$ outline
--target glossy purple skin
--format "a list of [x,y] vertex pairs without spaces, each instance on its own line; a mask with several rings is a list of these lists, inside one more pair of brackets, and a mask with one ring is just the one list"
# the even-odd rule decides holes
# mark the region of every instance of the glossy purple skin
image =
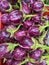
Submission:
[[28,65],[35,65],[29,62],[25,64]]
[[30,4],[30,0],[22,0],[22,4],[27,5],[28,5],[29,2]]
[[10,8],[9,4],[7,0],[2,0],[0,3],[0,11],[4,12]]
[[33,23],[31,22],[33,21],[27,20],[25,22],[24,20],[23,26],[28,29],[28,28],[32,26]]
[[4,42],[8,41],[10,37],[10,33],[4,30],[3,29],[0,33],[0,42]]
[[34,5],[35,0],[30,0],[30,1],[31,7],[33,3]]
[[37,15],[33,17],[32,16],[32,21],[36,23],[39,23],[41,19],[42,18],[38,15]]
[[22,21],[23,17],[22,12],[18,10],[15,10],[9,13],[9,20],[11,24],[16,25],[20,24]]
[[18,30],[20,31],[16,31],[14,34],[14,38],[18,41],[20,42],[21,41],[27,36],[27,32],[23,30]]
[[2,0],[0,0],[1,3]]
[[46,62],[46,60],[42,60],[44,61],[39,64],[41,65],[47,65]]
[[24,48],[18,47],[14,50],[13,54],[13,58],[16,60],[23,61],[26,57],[26,50],[22,49]]
[[41,34],[39,30],[39,26],[34,26],[30,27],[28,31],[30,35],[30,36],[34,37],[42,35]]
[[11,65],[12,60],[10,59],[9,59],[4,63],[7,65]]
[[30,56],[32,59],[39,60],[42,55],[42,51],[39,49],[35,50],[35,51],[30,53]]
[[31,12],[30,8],[26,5],[22,5],[22,9],[25,14],[30,14]]
[[41,12],[43,10],[44,4],[43,2],[36,2],[32,5],[32,9],[36,12]]
[[20,42],[21,47],[25,49],[30,50],[32,45],[34,44],[30,37],[26,37],[26,38],[21,41],[23,42]]
[[2,14],[1,21],[2,19],[2,23],[6,25],[7,24],[9,24],[8,14],[6,13],[7,14]]
[[11,30],[15,30],[17,28],[13,25],[8,25],[6,29],[6,30],[11,29]]
[[7,45],[4,43],[2,44],[0,44],[0,59],[3,58],[4,55],[10,51],[7,49]]

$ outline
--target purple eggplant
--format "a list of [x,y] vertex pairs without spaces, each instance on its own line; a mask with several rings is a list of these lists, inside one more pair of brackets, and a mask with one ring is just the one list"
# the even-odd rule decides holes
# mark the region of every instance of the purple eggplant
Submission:
[[12,61],[12,59],[6,59],[8,60],[4,63],[7,65],[11,65]]
[[8,13],[5,13],[4,15],[3,13],[1,19],[3,24],[5,25],[10,24],[8,16]]
[[38,1],[40,2],[35,2],[32,6],[32,10],[34,10],[36,12],[41,12],[43,10],[44,4],[45,3]]
[[36,50],[30,53],[30,56],[32,59],[39,60],[42,55],[42,51],[39,49]]
[[34,43],[31,39],[30,37],[27,37],[23,39],[20,43],[21,47],[25,49],[31,49],[31,47]]
[[25,60],[27,53],[26,55],[26,50],[22,49],[24,48],[18,47],[16,48],[15,49],[13,53],[13,56],[15,60],[17,60],[21,61]]
[[24,20],[23,26],[27,29],[33,25],[32,21],[28,20],[26,20],[25,22]]
[[22,11],[26,14],[30,14],[31,12],[30,8],[26,5],[22,5]]
[[9,13],[9,20],[11,24],[16,25],[20,24],[22,21],[23,17],[22,12],[18,10],[15,10]]
[[23,30],[18,30],[20,31],[16,31],[14,34],[14,38],[18,41],[20,42],[21,41],[27,36],[27,32]]
[[30,36],[35,37],[36,36],[40,36],[41,34],[39,28],[39,26],[33,26],[29,28],[28,33],[29,31]]
[[39,23],[41,20],[41,16],[37,15],[33,17],[32,16],[32,21],[35,23]]
[[10,33],[5,30],[1,30],[3,31],[0,31],[0,42],[7,42],[8,41],[10,37]]
[[0,11],[3,12],[4,12],[10,8],[9,4],[7,0],[2,0],[0,3]]

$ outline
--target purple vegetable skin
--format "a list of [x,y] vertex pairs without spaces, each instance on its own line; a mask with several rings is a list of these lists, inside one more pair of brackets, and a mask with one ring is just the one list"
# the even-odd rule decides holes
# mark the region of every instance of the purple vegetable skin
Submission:
[[0,11],[4,12],[10,8],[9,4],[7,0],[2,0],[0,3]]
[[32,6],[32,10],[34,10],[36,12],[41,12],[43,10],[44,4],[43,2],[35,2]]
[[23,16],[21,11],[17,10],[15,10],[9,13],[9,20],[11,24],[16,25],[20,24],[22,21]]
[[6,13],[2,15],[1,19],[3,24],[5,25],[10,24],[8,16],[8,14]]
[[42,55],[42,51],[39,49],[35,50],[35,51],[30,53],[30,56],[32,59],[39,60]]
[[31,12],[30,8],[26,5],[22,5],[22,9],[25,14],[30,14]]
[[20,42],[21,47],[27,49],[31,49],[31,47],[34,43],[31,39],[30,37],[27,37],[23,39],[22,42]]
[[10,33],[5,30],[2,30],[0,33],[0,42],[4,42],[8,41],[10,37]]
[[33,26],[29,28],[28,33],[29,31],[30,36],[35,37],[36,36],[40,36],[41,34],[39,28],[39,26]]
[[27,20],[25,22],[24,20],[23,26],[27,29],[32,26],[33,23],[31,22],[33,21]]
[[14,50],[13,55],[14,59],[17,60],[21,61],[25,60],[26,56],[26,50],[22,49],[24,48],[18,47]]
[[14,33],[14,38],[18,41],[20,42],[21,41],[26,37],[27,33],[27,32],[23,30],[20,30]]
[[2,43],[4,44],[0,44],[0,59],[4,57],[5,54],[9,52],[10,51],[6,48],[9,47],[5,44],[7,43]]

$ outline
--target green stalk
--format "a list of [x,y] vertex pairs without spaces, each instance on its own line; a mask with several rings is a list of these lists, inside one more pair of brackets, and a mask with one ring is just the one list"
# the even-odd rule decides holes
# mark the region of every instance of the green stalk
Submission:
[[22,65],[28,62],[28,59],[26,59],[19,64],[20,65]]
[[28,19],[27,18],[35,16],[36,15],[29,14],[31,15],[27,15],[23,13],[22,8],[22,2],[23,1],[19,0],[18,1],[20,5],[20,10],[23,14],[24,19]]
[[49,46],[43,45],[43,43],[41,44],[39,44],[37,40],[34,38],[32,38],[33,42],[34,42],[33,46],[30,47],[34,50],[37,50],[35,49],[40,48],[42,51],[47,50],[49,53]]
[[14,44],[16,43],[11,44],[13,43],[7,43],[8,47],[6,48],[12,52],[13,50],[14,52],[14,48],[20,45],[19,44],[19,43]]
[[40,33],[47,27],[49,27],[49,21],[46,21],[45,25],[43,26],[41,26],[39,27]]
[[49,55],[44,55],[46,56],[42,56],[40,60],[41,63],[45,58],[46,60],[49,59]]
[[46,0],[41,0],[43,2]]
[[44,6],[49,6],[48,4],[44,4]]
[[24,19],[35,16],[37,15],[31,15],[33,14],[27,15],[24,14],[23,18],[24,16]]
[[[11,35],[10,37],[13,37],[15,32],[19,30],[21,26],[21,24],[19,25],[18,26],[16,29],[7,29],[7,31],[11,33]],[[13,32],[11,32],[11,31],[12,31]]]
[[6,11],[6,12],[10,12],[14,9],[12,9],[12,5],[9,3],[10,8],[7,10]]
[[18,2],[20,5],[20,11],[22,11],[22,0],[18,0]]
[[19,9],[20,7],[19,8],[18,3],[17,2],[14,6],[14,9]]
[[30,61],[29,62],[33,63],[37,62],[35,60],[30,58]]
[[37,39],[41,42],[39,43],[45,43],[43,41],[46,36],[46,35],[48,32],[49,31],[46,31],[42,34],[44,35],[42,35]]

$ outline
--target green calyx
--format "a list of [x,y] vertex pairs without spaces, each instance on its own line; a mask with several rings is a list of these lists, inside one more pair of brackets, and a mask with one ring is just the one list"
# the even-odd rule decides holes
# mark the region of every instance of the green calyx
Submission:
[[28,59],[27,57],[25,60],[18,64],[18,65],[22,65],[28,62],[35,63],[35,60],[30,58]]
[[39,44],[37,40],[34,38],[32,38],[33,42],[34,42],[33,46],[30,47],[34,50],[37,50],[35,49],[40,48],[43,52],[45,49],[48,53],[49,49],[49,46],[43,45],[43,43],[41,44]]
[[12,5],[9,3],[10,8],[7,10],[6,11],[6,12],[10,12],[14,9],[12,9]]
[[22,0],[18,0],[18,2],[20,5],[20,10],[23,14],[24,20],[28,18],[30,18],[36,15],[32,14],[27,15],[23,13],[22,6]]
[[22,65],[28,62],[28,59],[25,59],[25,60],[18,64],[18,65]]
[[7,43],[8,47],[6,48],[12,52],[13,50],[14,52],[14,48],[20,45],[18,44],[20,43]]
[[28,62],[35,63],[35,60],[31,58],[30,58],[29,54],[27,54],[27,58],[18,65],[22,65]]
[[24,19],[30,18],[37,15],[33,14],[27,15],[25,14],[23,15]]
[[17,2],[14,6],[13,4],[14,9],[19,9],[20,8]]
[[7,31],[11,33],[11,36],[9,37],[13,37],[15,32],[19,30],[21,26],[21,24],[19,25],[18,26],[16,29],[7,29]]
[[[8,47],[7,46],[7,50],[11,51],[11,53],[14,51],[15,47],[19,46],[19,43],[7,43]],[[7,60],[5,57],[3,60],[3,62],[4,64]]]
[[46,0],[41,0],[43,2]]
[[40,26],[39,29],[41,33],[46,27],[49,27],[49,21],[46,21],[44,25],[45,26]]
[[45,31],[40,37],[39,35],[38,41],[39,39],[40,43],[44,43],[44,41],[43,41],[46,36],[46,35],[48,32],[49,31]]
[[18,0],[18,2],[20,5],[20,11],[22,11],[22,0]]
[[49,55],[44,55],[46,56],[42,56],[40,60],[40,62],[44,62],[42,61],[45,60],[47,65],[49,65]]

